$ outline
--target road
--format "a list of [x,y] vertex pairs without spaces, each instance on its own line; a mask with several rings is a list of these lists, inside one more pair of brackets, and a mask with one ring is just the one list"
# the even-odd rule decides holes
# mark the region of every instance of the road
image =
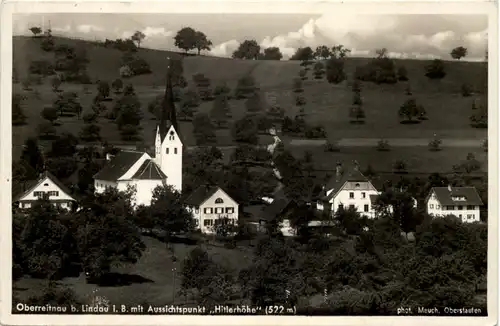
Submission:
[[[386,139],[391,147],[404,147],[423,146],[427,146],[432,139],[416,138],[390,138]],[[343,138],[338,141],[337,145],[343,147],[375,147],[381,139],[369,138]],[[484,139],[441,139],[442,143],[441,144],[442,147],[481,147]],[[314,140],[292,139],[289,145],[296,146],[320,146],[325,144],[325,140]]]

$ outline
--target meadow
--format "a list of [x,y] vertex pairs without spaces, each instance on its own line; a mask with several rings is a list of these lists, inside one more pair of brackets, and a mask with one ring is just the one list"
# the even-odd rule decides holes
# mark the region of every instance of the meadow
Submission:
[[[473,129],[469,124],[472,103],[476,96],[463,97],[460,90],[462,83],[466,82],[479,92],[487,71],[484,63],[445,61],[446,77],[439,81],[427,79],[424,74],[424,67],[430,62],[423,60],[395,60],[397,67],[403,65],[408,73],[409,81],[390,85],[362,83],[361,95],[367,122],[359,125],[349,123],[348,111],[352,102],[351,83],[355,68],[368,62],[369,58],[347,58],[345,68],[348,80],[336,85],[330,84],[324,79],[313,79],[312,70],[308,71],[307,78],[303,83],[306,121],[313,125],[323,125],[328,135],[328,140],[337,142],[347,138],[393,139],[412,138],[429,140],[435,136],[445,139],[459,139],[479,141],[487,137],[487,129]],[[249,75],[254,77],[267,106],[278,105],[284,109],[286,115],[293,117],[298,111],[293,90],[293,80],[302,68],[299,61],[242,60],[203,56],[187,56],[183,58],[184,76],[189,84],[194,74],[201,73],[210,79],[212,86],[226,84],[233,90],[239,78]],[[144,110],[141,135],[143,144],[152,144],[156,122],[147,109],[147,104],[157,96],[163,93],[167,57],[180,57],[179,53],[139,48],[138,55],[150,63],[152,74],[133,77],[124,81],[133,85]],[[431,153],[427,149],[411,146],[395,148],[392,152],[380,154],[381,159],[371,164],[381,164],[385,170],[390,169],[389,163],[396,157],[403,157],[409,160],[408,167],[424,170],[430,169],[447,170],[470,152],[475,153],[479,160],[486,163],[486,155],[482,149],[465,145],[460,148],[447,148],[441,152]],[[47,77],[41,85],[32,85],[38,96],[32,91],[23,91],[21,84],[14,84],[14,92],[24,94],[27,98],[22,105],[27,118],[27,125],[13,127],[13,158],[19,157],[24,141],[30,136],[36,136],[36,126],[43,120],[40,114],[44,106],[51,105],[56,96],[50,85],[50,81]],[[80,40],[55,38],[57,44],[65,44],[86,50],[90,61],[87,66],[87,72],[92,80],[112,81],[118,78],[122,52],[90,42]],[[25,37],[14,37],[14,65],[21,80],[27,76],[28,64],[33,60],[53,60],[53,53],[41,51],[39,44],[40,39]],[[355,158],[363,163],[375,155],[372,148],[354,147],[343,148],[339,153],[325,153],[317,146],[291,146],[294,152],[313,151],[324,163],[319,163],[320,167],[330,164],[340,156],[348,160]],[[408,97],[406,90],[410,84],[413,98],[427,110],[428,120],[416,125],[404,125],[399,122],[398,109]],[[97,85],[87,85],[89,91],[85,92],[83,85],[63,83],[60,88],[64,91],[77,92],[84,113],[91,108],[92,100],[97,93]],[[121,140],[115,123],[101,116],[99,122],[102,139],[115,144],[128,143]],[[57,133],[70,132],[77,135],[84,123],[76,117],[58,119]],[[231,99],[229,103],[234,120],[245,115],[245,100]],[[181,122],[181,130],[187,147],[195,145],[191,122]],[[228,129],[217,130],[217,146],[235,146]],[[213,105],[212,100],[201,104],[195,111],[208,113]],[[118,96],[111,94],[112,101],[103,103],[108,107],[112,106]],[[263,144],[269,143],[270,137],[260,137]]]

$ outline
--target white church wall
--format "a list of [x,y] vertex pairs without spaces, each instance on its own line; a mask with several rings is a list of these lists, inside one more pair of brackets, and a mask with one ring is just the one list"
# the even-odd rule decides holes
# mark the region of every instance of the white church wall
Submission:
[[161,153],[159,158],[155,158],[155,160],[167,177],[167,184],[173,186],[177,191],[182,191],[182,173],[183,151],[183,144],[173,126],[168,130],[159,152]]

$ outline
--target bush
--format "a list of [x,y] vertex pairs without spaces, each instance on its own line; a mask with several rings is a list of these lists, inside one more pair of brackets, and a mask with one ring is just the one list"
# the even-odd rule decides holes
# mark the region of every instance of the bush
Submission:
[[41,49],[44,51],[49,52],[53,51],[55,46],[54,41],[52,37],[45,37],[41,43]]
[[29,66],[29,73],[34,74],[36,74],[46,76],[54,75],[55,73],[55,68],[51,62],[44,60],[39,60],[35,61],[32,61]]
[[429,64],[425,67],[425,76],[431,79],[441,79],[445,77],[446,75],[444,63],[443,61],[439,59],[435,59]]
[[397,83],[398,79],[396,75],[394,61],[389,58],[383,57],[373,59],[368,63],[362,66],[356,68],[355,74],[355,78],[359,80],[377,83],[378,84],[392,84]]
[[472,88],[470,84],[467,84],[465,83],[461,85],[461,93],[463,97],[470,97],[472,94]]
[[323,126],[313,126],[311,127],[306,127],[305,136],[305,137],[309,139],[313,139],[326,138],[327,135],[325,129],[324,130]]
[[133,76],[133,72],[132,71],[128,65],[123,65],[125,66],[120,67],[119,71],[120,77],[125,78],[129,78]]
[[379,140],[376,147],[377,151],[390,151],[390,146],[388,141],[386,140]]
[[327,152],[336,152],[340,151],[340,148],[337,143],[332,143],[334,142],[327,141],[324,146],[324,151]]
[[136,58],[133,60],[128,62],[127,65],[131,71],[134,76],[149,74],[152,72],[150,68],[150,66],[148,62],[141,58]]
[[441,149],[440,144],[441,146],[442,141],[441,140],[437,138],[430,141],[428,146],[430,151],[440,151]]

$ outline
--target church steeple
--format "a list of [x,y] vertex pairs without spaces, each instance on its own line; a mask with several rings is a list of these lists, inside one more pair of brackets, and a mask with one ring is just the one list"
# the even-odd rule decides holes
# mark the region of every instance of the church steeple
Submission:
[[162,143],[170,127],[172,125],[179,134],[176,116],[176,110],[174,100],[171,71],[172,62],[170,58],[168,58],[167,70],[166,83],[165,94],[160,114],[159,131]]

